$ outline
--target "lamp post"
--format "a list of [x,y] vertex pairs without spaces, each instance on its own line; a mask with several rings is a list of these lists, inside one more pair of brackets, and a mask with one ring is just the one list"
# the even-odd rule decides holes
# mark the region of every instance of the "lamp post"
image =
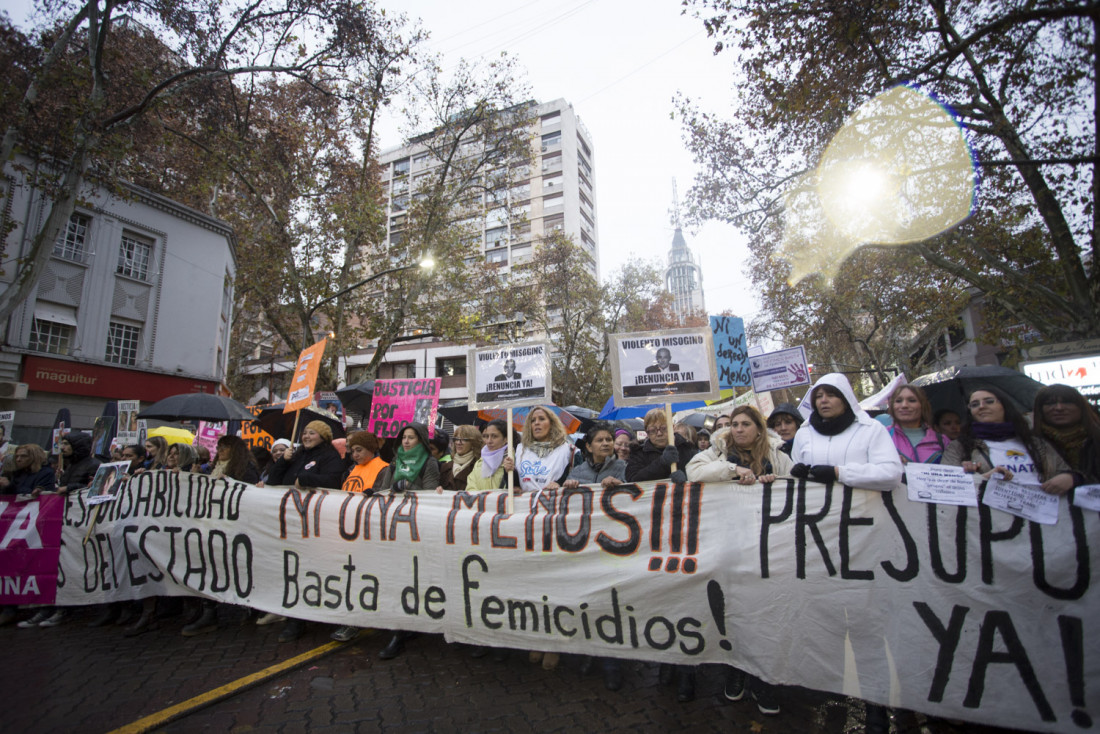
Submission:
[[[317,309],[326,304],[383,276],[394,273],[417,268],[421,268],[429,271],[435,264],[433,259],[429,253],[419,262],[414,264],[392,268],[375,273],[367,278],[348,286],[334,294],[319,301],[311,307],[307,313],[307,324],[311,322],[313,316]],[[312,335],[310,328],[305,335],[304,349],[311,345],[309,341]]]

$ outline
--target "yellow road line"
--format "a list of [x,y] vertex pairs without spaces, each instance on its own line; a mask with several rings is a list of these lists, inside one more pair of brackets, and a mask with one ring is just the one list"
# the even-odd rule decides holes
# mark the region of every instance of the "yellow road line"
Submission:
[[[141,734],[165,725],[198,709],[212,704],[239,693],[248,688],[259,684],[289,670],[322,657],[349,644],[334,641],[241,678],[113,730],[107,734]],[[365,630],[369,635],[372,630]]]

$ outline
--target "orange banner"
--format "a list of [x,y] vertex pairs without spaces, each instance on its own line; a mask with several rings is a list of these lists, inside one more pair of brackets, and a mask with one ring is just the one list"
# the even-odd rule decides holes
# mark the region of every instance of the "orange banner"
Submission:
[[283,413],[289,413],[311,405],[313,395],[321,361],[327,342],[326,338],[303,350],[299,357],[288,393],[288,397]]

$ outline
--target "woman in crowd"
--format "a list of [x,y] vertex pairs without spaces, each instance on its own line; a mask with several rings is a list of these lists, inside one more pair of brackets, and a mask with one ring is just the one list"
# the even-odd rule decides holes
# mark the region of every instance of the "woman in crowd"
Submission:
[[181,471],[190,472],[196,458],[192,446],[180,443],[175,443],[170,446],[167,453],[165,468],[168,470],[177,472]]
[[961,432],[962,420],[958,413],[948,407],[935,412],[933,419],[933,427],[936,432],[942,435],[950,442],[958,439]]
[[[409,492],[427,492],[441,489],[438,461],[429,454],[428,446],[430,442],[427,427],[419,423],[411,423],[401,430],[400,441],[393,462],[381,471],[374,486],[374,491]],[[379,654],[379,659],[388,660],[394,658],[401,654],[406,641],[415,637],[415,633],[402,630],[397,630]]]
[[57,490],[56,473],[48,464],[48,454],[37,444],[24,444],[15,449],[13,460],[14,469],[10,475],[0,476],[0,494],[37,496],[43,492],[53,492]]
[[[676,433],[669,434],[667,426],[667,416],[663,408],[654,408],[647,412],[643,420],[647,438],[643,443],[633,448],[627,462],[626,482],[640,482],[658,480],[670,480],[675,483],[686,482],[686,467],[698,451],[695,445]],[[683,665],[677,666],[662,664],[660,668],[660,679],[663,684],[671,683],[675,674],[678,679],[677,701],[688,702],[695,698],[696,667]],[[676,471],[671,470],[674,463],[677,467]]]
[[453,440],[454,448],[452,456],[454,490],[465,492],[468,480],[480,455],[483,442],[481,434],[474,425],[462,425],[456,427]]
[[82,489],[89,486],[101,462],[91,455],[92,443],[89,434],[74,431],[67,434],[60,442],[62,462],[62,472],[57,482],[60,493],[66,494],[72,491]]
[[887,412],[891,419],[887,429],[892,439],[903,465],[911,462],[931,464],[940,464],[948,441],[932,428],[932,415],[931,406],[924,392],[918,387],[906,384],[898,386],[891,395],[888,402]]
[[[522,491],[540,492],[546,489],[558,489],[566,479],[572,467],[573,448],[568,441],[568,435],[558,416],[545,406],[535,406],[529,412],[523,427],[520,444],[516,451],[515,460],[508,456],[502,461],[506,472],[516,470],[516,486]],[[533,663],[541,663],[544,669],[553,670],[558,664],[560,656],[554,652],[530,651],[529,660]]]
[[[270,471],[268,484],[280,486],[292,485],[299,489],[308,488],[321,488],[340,489],[344,473],[343,461],[338,452],[332,445],[332,430],[324,421],[316,420],[305,425],[300,437],[301,449],[289,448],[274,464]],[[280,642],[290,642],[299,639],[305,632],[305,621],[291,618],[287,620],[278,638]],[[268,623],[263,616],[258,622]]]
[[160,436],[153,436],[146,439],[144,446],[146,453],[146,459],[142,468],[134,472],[137,473],[141,471],[150,471],[164,469],[168,451],[168,445],[166,440]]
[[482,445],[479,456],[475,462],[467,478],[466,491],[473,492],[501,489],[506,485],[506,472],[502,464],[507,454],[507,425],[504,420],[496,419],[488,423],[481,433]]
[[693,426],[681,422],[676,424],[674,427],[674,431],[692,444],[697,446],[697,432]]
[[201,445],[194,446],[197,459],[197,466],[195,468],[196,473],[209,474],[213,467],[211,454],[208,447]]
[[216,446],[215,464],[210,474],[211,478],[217,479],[223,477],[247,483],[254,484],[259,481],[259,471],[254,459],[245,441],[237,436],[225,435],[218,438]]
[[1036,484],[1047,493],[1061,495],[1073,488],[1075,480],[1068,464],[1049,442],[1033,434],[1025,418],[1004,394],[993,386],[972,390],[967,401],[969,414],[964,423],[959,439],[948,446],[943,459],[944,464],[960,466],[967,472],[981,474],[986,480],[996,473],[1005,479],[1030,484]]
[[696,446],[699,451],[704,451],[710,448],[711,444],[711,433],[706,429],[699,429],[696,434]]
[[[795,434],[791,457],[797,463],[789,472],[793,476],[823,483],[836,481],[861,490],[891,491],[897,487],[903,472],[902,464],[889,432],[883,424],[869,416],[860,406],[846,377],[839,373],[831,373],[822,377],[811,390],[812,413],[807,423]],[[869,704],[866,713],[866,727],[868,732],[887,732],[890,725],[885,707]],[[743,696],[744,686],[738,691],[738,680],[727,681],[726,697],[736,699]],[[758,708],[763,713],[779,713],[778,702],[757,700]]]
[[[736,482],[743,485],[773,482],[777,475],[787,475],[792,465],[790,457],[781,450],[781,443],[770,438],[763,415],[754,407],[746,405],[734,409],[730,416],[730,427],[716,431],[711,449],[696,455],[688,464],[687,473],[689,481],[712,482]],[[741,700],[748,689],[762,714],[776,714],[779,710],[778,699],[772,685],[731,666],[727,666],[725,693],[730,700]]]
[[274,459],[270,451],[266,448],[259,445],[251,447],[250,452],[256,465],[260,477],[259,481],[262,481],[269,471]]
[[1100,416],[1078,391],[1069,386],[1058,384],[1042,387],[1035,397],[1033,414],[1036,434],[1050,442],[1076,475],[1075,485],[1100,483]]
[[892,491],[899,483],[902,473],[901,462],[890,435],[882,424],[869,416],[860,406],[846,377],[839,373],[830,373],[821,378],[812,389],[811,402],[813,409],[808,425],[802,427],[795,435],[791,457],[796,463],[790,475],[822,483],[837,481],[858,489]]
[[792,450],[794,437],[804,420],[796,405],[789,403],[782,403],[774,408],[767,421],[768,428],[774,431],[782,440],[780,450],[790,456]]
[[624,428],[618,428],[615,432],[614,446],[617,457],[624,461],[628,461],[632,448],[632,444],[635,443],[633,432]]
[[440,490],[455,491],[453,472],[453,461],[450,451],[450,436],[441,429],[436,429],[433,436],[429,439],[428,448],[431,455],[438,462],[440,478],[439,484]]
[[[582,485],[597,485],[608,488],[625,482],[626,462],[616,456],[614,449],[614,433],[610,424],[602,422],[592,424],[581,441],[582,462],[573,467],[563,486],[568,489],[574,489]],[[623,685],[622,662],[619,658],[608,657],[602,659],[602,664],[605,687],[609,690],[618,691]],[[590,658],[585,665],[590,665]]]
[[[370,494],[380,472],[389,465],[377,455],[381,446],[381,442],[376,435],[369,431],[363,430],[352,433],[346,440],[346,447],[354,464],[341,489],[346,492]],[[361,628],[356,626],[346,625],[337,628],[331,635],[331,639],[341,642],[348,642],[357,635]]]
[[763,416],[755,407],[745,405],[737,408],[731,413],[731,427],[717,431],[711,448],[694,456],[689,463],[686,472],[689,481],[710,482],[737,482],[743,484],[770,483],[779,475],[787,475],[792,465],[791,459],[780,450],[779,442],[771,442]]

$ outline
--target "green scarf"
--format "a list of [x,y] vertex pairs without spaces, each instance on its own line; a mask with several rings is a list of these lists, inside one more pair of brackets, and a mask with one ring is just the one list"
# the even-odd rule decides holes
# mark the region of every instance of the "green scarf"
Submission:
[[1088,433],[1084,425],[1079,424],[1068,428],[1061,429],[1045,424],[1042,429],[1042,435],[1058,447],[1069,465],[1074,468],[1080,467],[1081,451],[1088,437]]
[[393,482],[404,480],[411,481],[418,477],[428,457],[428,451],[423,444],[419,443],[407,452],[402,447],[397,448],[394,464]]

